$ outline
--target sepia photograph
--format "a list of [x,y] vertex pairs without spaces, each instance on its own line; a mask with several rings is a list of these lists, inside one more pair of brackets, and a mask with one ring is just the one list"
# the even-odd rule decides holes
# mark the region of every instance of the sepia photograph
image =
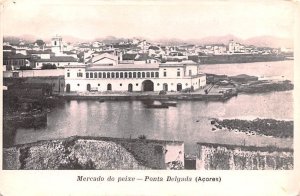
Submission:
[[[2,108],[2,171],[33,170],[111,170],[181,170],[197,172],[201,170],[280,170],[291,171],[295,169],[294,111],[295,89],[294,71],[296,15],[298,3],[291,1],[179,1],[60,1],[6,0],[1,2]],[[165,181],[188,181],[189,178],[169,177]],[[93,181],[92,177],[78,176],[77,181]],[[144,176],[143,181],[153,181],[151,177]],[[221,181],[221,177],[207,180],[208,181]]]

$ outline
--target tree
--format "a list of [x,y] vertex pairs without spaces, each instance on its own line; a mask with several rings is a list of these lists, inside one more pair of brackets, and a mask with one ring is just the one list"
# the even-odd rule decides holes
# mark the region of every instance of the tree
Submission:
[[32,70],[32,67],[28,66],[27,66],[23,65],[25,66],[21,66],[20,65],[19,70]]
[[43,69],[57,69],[56,65],[55,64],[47,63],[43,63],[42,67],[40,68]]
[[43,47],[45,44],[46,43],[42,40],[38,39],[38,41],[37,39],[35,43],[40,47]]

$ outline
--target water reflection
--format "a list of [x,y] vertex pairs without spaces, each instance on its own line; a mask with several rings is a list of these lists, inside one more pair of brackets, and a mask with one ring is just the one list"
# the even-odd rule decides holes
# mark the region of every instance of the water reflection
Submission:
[[218,102],[182,101],[178,102],[177,107],[171,107],[168,109],[148,109],[139,101],[125,101],[119,102],[109,101],[100,103],[96,101],[74,101],[66,102],[63,107],[53,109],[48,115],[48,123],[47,127],[36,130],[32,129],[17,129],[15,144],[26,143],[46,139],[61,138],[76,135],[105,136],[109,137],[132,138],[136,138],[140,135],[144,135],[149,139],[181,140],[185,142],[185,148],[187,152],[193,152],[193,148],[196,142],[214,142],[253,145],[264,145],[275,144],[284,147],[292,147],[292,139],[283,139],[269,138],[261,136],[250,136],[240,133],[238,134],[230,132],[211,132],[212,127],[210,123],[210,118],[258,118],[293,119],[293,101],[292,92],[278,92],[274,93],[249,95],[240,95],[224,103]]

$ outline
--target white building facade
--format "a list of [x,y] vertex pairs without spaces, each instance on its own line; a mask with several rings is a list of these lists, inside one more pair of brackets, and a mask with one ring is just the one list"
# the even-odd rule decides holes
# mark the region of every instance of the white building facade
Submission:
[[65,92],[77,92],[100,91],[100,92],[107,91],[150,91],[159,91],[163,90],[168,91],[180,91],[188,88],[196,90],[196,89],[203,88],[206,84],[206,76],[204,73],[200,73],[198,64],[191,61],[187,61],[185,62],[170,62],[158,64],[159,63],[143,64],[119,64],[111,65],[113,64],[105,65],[101,64],[77,65],[69,65],[65,67]]

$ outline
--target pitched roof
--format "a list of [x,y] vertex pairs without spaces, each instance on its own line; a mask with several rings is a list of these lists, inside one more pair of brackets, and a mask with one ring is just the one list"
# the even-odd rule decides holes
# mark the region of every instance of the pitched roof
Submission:
[[77,59],[73,58],[75,57],[69,56],[52,56],[54,57],[50,57],[50,59],[37,59],[36,62],[77,62]]
[[16,50],[14,47],[5,45],[3,46],[3,50]]
[[132,54],[126,53],[122,55],[122,59],[125,60],[134,60],[136,58],[137,54]]
[[121,71],[125,70],[127,71],[131,70],[132,71],[147,70],[152,69],[152,70],[156,69],[155,70],[159,69],[159,64],[120,64],[111,66],[105,65],[100,65],[95,64],[91,65],[87,65],[86,70],[89,71]]
[[30,57],[19,53],[15,54],[11,52],[3,52],[3,58],[4,60],[9,59],[29,59]]

